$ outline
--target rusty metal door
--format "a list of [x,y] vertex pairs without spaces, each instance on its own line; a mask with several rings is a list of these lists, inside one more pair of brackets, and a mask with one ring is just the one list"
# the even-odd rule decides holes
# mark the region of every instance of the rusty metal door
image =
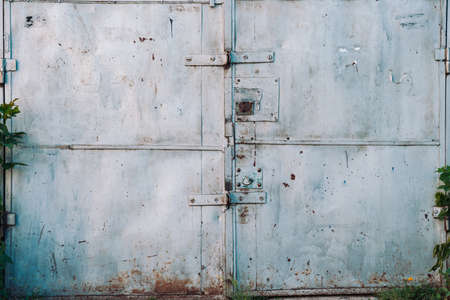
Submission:
[[234,226],[228,229],[233,242],[229,249],[235,278],[241,285],[268,295],[354,294],[371,292],[371,288],[400,284],[407,277],[425,281],[432,262],[432,247],[442,236],[442,231],[430,214],[437,182],[435,170],[445,162],[445,70],[435,49],[445,47],[445,1],[378,1],[356,0],[256,1],[236,0],[231,10],[232,24],[231,40],[232,50],[262,57],[258,62],[233,65],[228,74],[231,87],[228,118],[235,126],[235,162],[230,164],[231,180],[238,195],[232,197]]
[[17,225],[8,231],[9,250],[14,262],[8,269],[8,285],[16,295],[123,295],[200,294],[213,295],[222,294],[224,262],[223,248],[224,219],[222,206],[188,206],[189,195],[199,195],[207,200],[212,197],[224,200],[224,80],[223,67],[185,65],[186,55],[223,54],[223,4],[219,1],[154,1],[150,0],[136,1],[5,1],[6,55],[18,61],[18,71],[10,74],[5,88],[7,99],[20,98],[21,116],[14,120],[13,128],[27,132],[25,144],[14,153],[15,159],[29,165],[8,174],[7,196],[8,210],[17,213]]

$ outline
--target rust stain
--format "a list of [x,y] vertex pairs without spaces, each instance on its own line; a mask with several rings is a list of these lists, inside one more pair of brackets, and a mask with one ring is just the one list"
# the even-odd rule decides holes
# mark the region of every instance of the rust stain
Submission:
[[162,294],[191,294],[199,292],[198,288],[194,287],[190,279],[179,279],[175,278],[171,279],[165,279],[161,278],[156,279],[155,283],[154,292]]
[[372,275],[368,281],[368,283],[373,284],[375,284],[383,282],[388,282],[388,279],[386,278],[386,274],[384,271],[381,275],[375,274]]
[[290,176],[291,180],[295,180],[296,178],[295,174],[291,174]]
[[246,224],[248,223],[248,219],[247,218],[249,214],[249,211],[247,206],[243,206],[245,207],[241,207],[238,209],[239,217],[239,223],[242,224]]
[[289,187],[290,185],[287,183],[284,182],[282,183],[285,188]]

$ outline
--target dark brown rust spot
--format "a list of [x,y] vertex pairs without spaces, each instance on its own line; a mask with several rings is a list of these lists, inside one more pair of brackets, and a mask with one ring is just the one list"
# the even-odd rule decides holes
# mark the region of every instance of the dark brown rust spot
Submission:
[[253,111],[254,103],[249,101],[244,101],[246,102],[238,102],[237,105],[237,115],[253,115]]
[[290,176],[291,180],[295,180],[296,178],[295,174],[291,174]]
[[249,213],[248,207],[246,206],[242,207],[241,206],[238,210],[239,214],[239,223],[242,224],[247,224],[248,222],[247,218]]

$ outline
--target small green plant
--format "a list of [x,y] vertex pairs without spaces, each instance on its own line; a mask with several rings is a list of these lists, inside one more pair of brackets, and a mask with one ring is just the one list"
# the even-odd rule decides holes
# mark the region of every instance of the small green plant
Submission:
[[232,282],[233,288],[233,292],[229,297],[230,299],[235,300],[263,300],[268,299],[268,298],[264,296],[260,296],[250,295],[250,291],[246,291],[241,288],[236,280],[233,280]]
[[[436,170],[439,174],[439,178],[442,183],[438,188],[438,190],[435,195],[435,206],[440,207],[441,210],[437,218],[441,220],[447,220],[450,216],[449,205],[450,207],[450,166],[445,166]],[[442,273],[444,269],[446,262],[450,255],[450,241],[447,240],[446,242],[436,245],[433,250],[433,256],[436,260],[435,264],[432,266],[431,270],[434,271],[438,270]]]
[[[8,121],[15,117],[20,113],[20,109],[16,103],[19,99],[15,99],[10,102],[0,104],[0,144],[3,149],[3,156],[0,157],[0,165],[3,171],[4,172],[18,165],[26,165],[19,162],[14,162],[7,159],[6,150],[11,150],[20,142],[25,133],[23,132],[13,132],[8,127]],[[7,254],[5,240],[5,229],[3,228],[3,233],[2,238],[0,241],[0,299],[9,299],[8,295],[5,280],[6,269],[8,265],[13,263],[12,259]],[[6,215],[5,207],[4,207],[3,202],[0,206],[1,214],[3,222],[2,223],[4,227],[5,222],[4,219]]]
[[[433,258],[435,258],[435,264],[431,267],[430,271],[438,271],[442,275],[443,281],[443,285],[429,284],[408,284],[402,287],[390,289],[380,293],[376,296],[381,300],[424,300],[447,299],[450,297],[450,291],[449,287],[450,279],[450,269],[447,269],[444,273],[443,271],[450,256],[450,242],[448,239],[447,241],[436,245],[433,250]],[[445,166],[438,169],[439,177],[442,184],[438,187],[438,190],[435,195],[435,206],[442,208],[437,218],[441,220],[448,220],[450,216],[450,166]],[[412,282],[412,277],[407,280]]]
[[377,297],[380,300],[431,300],[446,299],[450,294],[447,288],[443,287],[436,286],[430,285],[420,285],[416,286],[412,285],[408,285],[408,286],[397,288],[387,290],[378,294]]

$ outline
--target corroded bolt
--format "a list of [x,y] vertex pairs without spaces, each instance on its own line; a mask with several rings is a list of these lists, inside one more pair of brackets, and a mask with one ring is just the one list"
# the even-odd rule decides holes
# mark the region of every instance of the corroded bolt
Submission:
[[260,187],[263,185],[260,183],[258,183],[257,186]]
[[259,169],[258,167],[257,172],[261,172],[262,171],[260,167]]

